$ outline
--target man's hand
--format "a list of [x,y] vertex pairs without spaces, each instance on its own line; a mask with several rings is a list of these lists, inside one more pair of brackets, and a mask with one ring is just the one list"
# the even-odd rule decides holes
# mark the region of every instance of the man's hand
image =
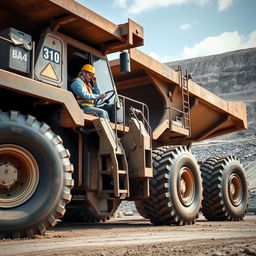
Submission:
[[103,99],[104,98],[108,95],[104,93],[105,94],[100,94],[99,98]]
[[93,75],[91,81],[94,83],[96,83],[96,75]]

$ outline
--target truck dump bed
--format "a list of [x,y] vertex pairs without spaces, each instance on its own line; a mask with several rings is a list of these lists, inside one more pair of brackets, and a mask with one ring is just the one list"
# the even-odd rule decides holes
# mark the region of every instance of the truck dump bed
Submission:
[[137,99],[145,103],[149,106],[150,120],[153,132],[153,140],[161,144],[189,144],[193,142],[204,140],[245,129],[247,128],[246,107],[244,103],[238,102],[227,102],[198,85],[189,78],[189,74],[182,74],[181,69],[176,71],[150,57],[136,49],[130,49],[131,73],[123,74],[120,73],[119,60],[111,61],[111,66],[117,88],[120,94]]

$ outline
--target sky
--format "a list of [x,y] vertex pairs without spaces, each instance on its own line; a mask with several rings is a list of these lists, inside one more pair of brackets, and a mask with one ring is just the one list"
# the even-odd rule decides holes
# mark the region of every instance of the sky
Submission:
[[126,23],[129,18],[140,24],[144,29],[144,46],[138,48],[139,49],[154,58],[163,63],[167,62],[217,54],[247,48],[256,47],[256,0],[97,0],[75,0],[88,8],[116,24]]

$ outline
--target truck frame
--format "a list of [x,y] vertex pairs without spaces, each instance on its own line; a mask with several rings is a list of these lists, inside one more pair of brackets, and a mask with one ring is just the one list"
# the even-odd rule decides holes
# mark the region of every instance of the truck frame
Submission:
[[[191,74],[183,73],[181,67],[175,71],[133,48],[143,45],[143,27],[129,19],[127,23],[116,25],[72,0],[22,1],[10,0],[0,2],[0,49],[2,58],[0,64],[0,238],[32,237],[37,234],[42,234],[50,227],[54,227],[60,217],[62,221],[99,222],[109,219],[123,200],[135,200],[138,211],[156,225],[181,225],[194,223],[201,209],[206,218],[210,220],[242,220],[246,211],[248,202],[248,186],[243,166],[234,155],[209,158],[200,166],[191,152],[191,143],[244,129],[247,127],[245,104],[226,102],[191,81]],[[102,92],[107,92],[107,98],[97,103],[98,105],[108,104],[112,106],[111,121],[83,112],[80,108],[69,86],[84,64],[92,64],[96,71],[98,84]],[[131,69],[130,73],[121,74],[119,59],[108,63],[107,54],[129,50]]]

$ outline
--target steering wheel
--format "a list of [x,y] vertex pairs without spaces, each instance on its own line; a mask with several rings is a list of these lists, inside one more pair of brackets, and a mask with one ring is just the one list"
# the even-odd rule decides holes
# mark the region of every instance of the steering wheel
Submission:
[[106,97],[102,99],[103,98],[98,98],[95,102],[95,106],[98,107],[108,102],[115,94],[115,90],[111,90],[107,91],[104,93],[108,95]]

